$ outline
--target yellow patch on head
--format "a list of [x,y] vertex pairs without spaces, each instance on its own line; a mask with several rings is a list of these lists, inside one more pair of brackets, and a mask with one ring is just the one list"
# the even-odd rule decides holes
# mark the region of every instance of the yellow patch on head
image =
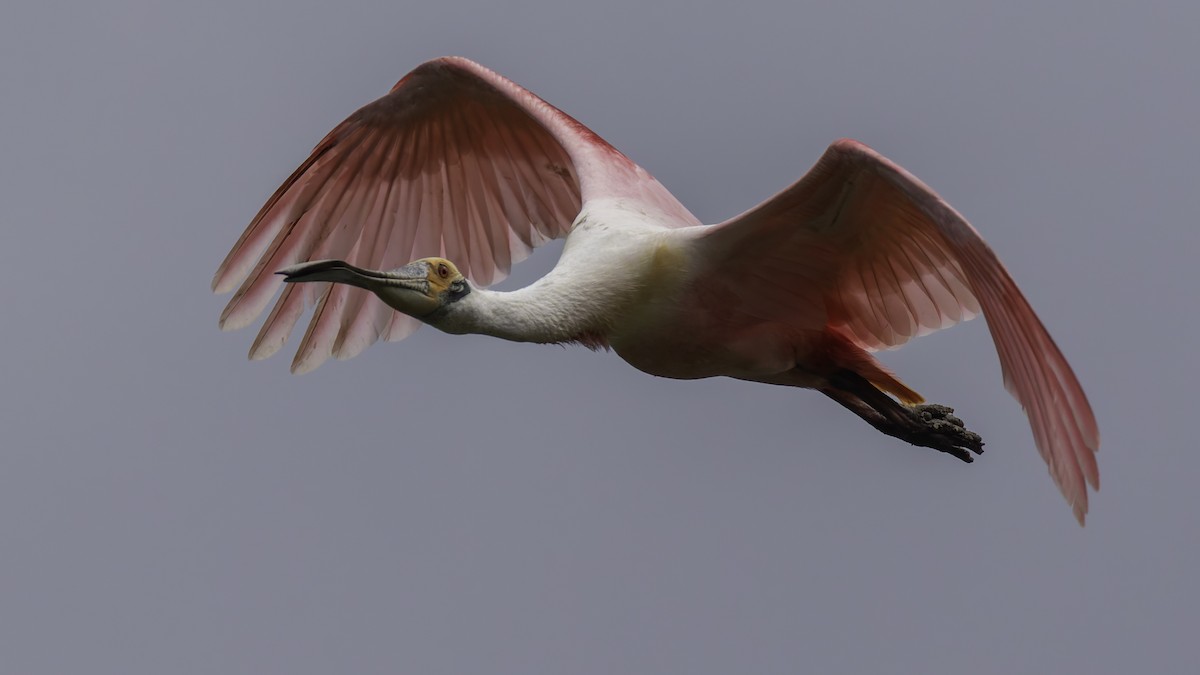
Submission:
[[447,289],[454,282],[465,278],[453,263],[447,259],[436,257],[430,257],[414,261],[427,263],[429,268],[427,279],[431,286],[431,293],[435,295]]

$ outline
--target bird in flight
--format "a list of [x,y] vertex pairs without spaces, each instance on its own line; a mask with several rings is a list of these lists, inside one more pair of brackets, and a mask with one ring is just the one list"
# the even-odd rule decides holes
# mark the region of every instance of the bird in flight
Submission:
[[[647,172],[573,118],[513,82],[467,59],[450,57],[426,62],[401,79],[388,94],[360,109],[331,131],[263,206],[214,275],[215,292],[236,291],[219,319],[223,330],[245,327],[260,315],[282,284],[287,284],[254,341],[249,358],[264,359],[281,348],[307,306],[316,306],[291,368],[307,373],[331,356],[349,359],[377,340],[402,340],[424,323],[451,334],[478,333],[521,342],[575,344],[608,349],[650,375],[682,379],[722,377],[819,390],[885,434],[971,462],[984,443],[944,406],[928,404],[871,354],[983,313],[999,355],[1005,383],[1028,415],[1037,447],[1081,526],[1088,508],[1087,484],[1098,490],[1098,429],[1087,398],[1068,363],[998,258],[969,223],[921,181],[867,146],[849,139],[835,141],[801,180],[756,207],[720,224],[704,225]],[[508,293],[486,290],[541,243],[567,238],[554,270],[529,286]]]

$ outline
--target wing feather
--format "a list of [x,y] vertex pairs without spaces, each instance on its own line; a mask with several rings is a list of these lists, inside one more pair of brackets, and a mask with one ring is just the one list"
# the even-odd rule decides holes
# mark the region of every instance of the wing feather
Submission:
[[[694,226],[699,222],[653,178],[581,124],[514,83],[464,58],[448,57],[424,63],[400,80],[387,95],[360,109],[332,130],[262,207],[214,275],[213,287],[218,293],[238,289],[221,315],[221,328],[240,328],[257,318],[282,284],[275,270],[316,257],[344,259],[359,266],[389,269],[423,256],[447,256],[477,284],[488,285],[501,279],[536,246],[566,235],[585,200],[623,197],[664,215],[663,222]],[[292,366],[295,371],[310,371],[331,355],[345,358],[356,354],[380,337],[395,341],[412,333],[420,323],[395,314],[358,289],[317,287],[282,292],[251,348],[251,358],[266,358],[284,345],[305,307],[318,303]]]
[[[738,217],[713,227],[707,234],[713,267],[755,265],[766,268],[778,283],[754,287],[753,296],[719,273],[707,277],[729,286],[707,292],[731,294],[758,316],[812,331],[833,327],[870,350],[896,348],[914,337],[984,314],[996,347],[1007,388],[1027,413],[1038,450],[1079,522],[1083,523],[1088,504],[1087,485],[1098,490],[1099,474],[1095,456],[1100,439],[1089,401],[1065,358],[995,254],[966,220],[911,174],[859,142],[844,140],[835,142],[806,176],[778,195]],[[798,304],[782,286],[798,281],[810,284],[822,311]]]
[[[225,308],[220,321],[221,329],[237,329],[249,324],[260,313],[282,282],[267,270],[272,271],[304,257],[326,235],[329,217],[343,195],[335,187],[339,176],[355,170],[350,161],[361,158],[361,153],[357,153],[358,142],[356,138],[347,147],[347,156],[329,158],[329,174],[314,176],[321,185],[308,195],[310,201],[301,202],[300,197],[280,199],[293,215],[281,215],[281,221],[264,223],[265,228],[277,230],[265,252],[257,252],[259,237],[243,235],[243,240],[253,247],[243,248],[236,245],[227,258],[226,262],[232,270],[241,270],[256,258],[252,273],[239,275],[244,281]],[[214,287],[220,289],[237,285],[239,278],[225,273],[214,280]]]
[[[364,248],[364,212],[372,207],[383,183],[359,181],[347,185],[330,217],[331,228],[309,255],[321,258],[329,257],[330,251],[350,249],[349,258],[364,259],[370,255]],[[295,373],[307,372],[333,354],[334,347],[343,325],[344,313],[352,291],[361,291],[345,285],[336,285],[326,289],[315,311],[308,330],[300,344],[292,366]],[[376,174],[387,153],[367,152],[359,171]],[[353,180],[353,174],[347,174],[345,178]]]
[[[344,312],[346,317],[333,347],[334,357],[341,359],[353,357],[377,340],[386,324],[387,314],[390,310],[384,304],[370,301],[370,294],[357,288],[350,296]],[[395,229],[395,217],[394,208],[399,191],[396,180],[385,182],[366,220],[380,223],[364,255],[365,267],[376,269],[381,266],[389,246],[389,241]],[[404,139],[397,136],[389,145],[386,151],[382,170],[388,175],[395,175],[399,168]]]

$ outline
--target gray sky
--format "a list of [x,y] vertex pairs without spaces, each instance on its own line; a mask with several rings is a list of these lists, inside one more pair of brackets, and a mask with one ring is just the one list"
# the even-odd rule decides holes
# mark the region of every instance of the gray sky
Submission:
[[[1199,455],[1194,442],[1197,304],[1200,11],[1194,3],[1017,2],[980,10],[960,1],[792,6],[784,12],[742,3],[549,2],[164,2],[117,1],[9,5],[0,24],[0,301],[4,316],[0,365],[0,652],[7,673],[912,673],[1196,673],[1200,551]],[[444,335],[429,329],[302,377],[288,375],[288,357],[246,363],[253,330],[220,334],[215,323],[225,299],[207,291],[214,268],[265,199],[330,127],[427,58],[459,53],[502,72],[578,118],[651,171],[708,223],[739,213],[799,177],[835,137],[860,138],[920,176],[968,216],[1001,255],[1078,371],[1100,419],[1102,488],[1082,531],[1050,481],[1020,410],[1004,391],[984,323],[975,322],[923,339],[883,358],[927,398],[953,405],[989,446],[973,466],[884,437],[818,394],[729,381],[675,382],[642,376],[613,355]],[[527,283],[554,264],[553,247],[521,266],[509,285]]]

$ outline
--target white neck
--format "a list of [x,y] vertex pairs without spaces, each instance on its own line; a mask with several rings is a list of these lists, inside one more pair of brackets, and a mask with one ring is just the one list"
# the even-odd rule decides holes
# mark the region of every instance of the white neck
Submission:
[[631,210],[621,204],[598,203],[585,206],[567,240],[558,264],[545,276],[529,286],[512,292],[498,292],[472,287],[470,293],[423,320],[449,334],[478,333],[520,342],[556,343],[578,341],[592,347],[601,346],[633,315],[653,308],[646,291],[654,288],[656,297],[665,297],[677,287],[688,267],[688,248],[692,235],[680,229],[668,230],[657,225],[640,209]]
[[552,274],[525,288],[510,292],[501,292],[473,287],[470,293],[424,320],[444,332],[455,334],[483,334],[517,342],[559,343],[589,339],[606,333],[613,303],[612,293],[590,293],[583,289],[571,289]]

